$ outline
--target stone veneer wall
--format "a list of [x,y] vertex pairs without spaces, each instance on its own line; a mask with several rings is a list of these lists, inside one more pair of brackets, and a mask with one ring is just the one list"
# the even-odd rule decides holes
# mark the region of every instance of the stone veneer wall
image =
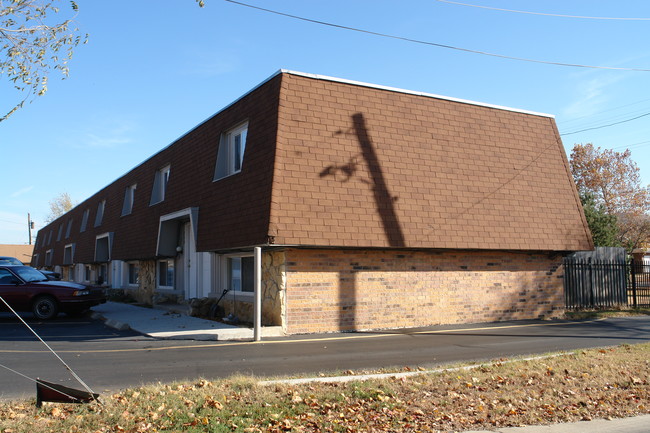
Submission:
[[286,254],[286,307],[285,332],[290,334],[423,326],[441,324],[470,323],[559,316],[564,310],[562,255],[558,254],[513,252],[450,251],[436,252],[363,250],[323,250],[287,249]]
[[[267,252],[262,254],[262,326],[280,326],[284,324],[285,310],[285,254],[282,250],[281,251]],[[253,302],[242,300],[242,296],[227,296],[221,302],[226,315],[232,313],[238,317],[242,322],[253,322]]]
[[139,270],[139,289],[131,292],[131,293],[137,301],[146,305],[153,305],[153,297],[156,286],[156,261],[152,260],[142,261],[138,262]]

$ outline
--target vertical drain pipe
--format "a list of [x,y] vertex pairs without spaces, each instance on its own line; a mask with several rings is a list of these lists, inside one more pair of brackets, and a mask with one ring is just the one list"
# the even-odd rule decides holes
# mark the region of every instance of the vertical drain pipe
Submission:
[[254,341],[261,341],[261,298],[262,300],[261,291],[262,287],[261,282],[262,267],[261,252],[261,247],[255,247],[254,250],[254,316],[253,320],[254,332]]

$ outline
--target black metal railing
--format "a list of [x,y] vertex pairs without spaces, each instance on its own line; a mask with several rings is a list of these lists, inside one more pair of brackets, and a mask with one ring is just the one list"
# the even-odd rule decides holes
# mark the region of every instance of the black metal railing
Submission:
[[642,307],[650,307],[650,264],[645,264],[638,262],[633,262],[628,265],[630,269],[628,281],[628,305],[635,308]]
[[630,306],[628,307],[641,308],[650,307],[650,265],[639,262],[618,262],[614,261],[565,259],[564,265],[565,269],[564,283],[565,293],[565,306],[570,309],[585,308],[612,308]]

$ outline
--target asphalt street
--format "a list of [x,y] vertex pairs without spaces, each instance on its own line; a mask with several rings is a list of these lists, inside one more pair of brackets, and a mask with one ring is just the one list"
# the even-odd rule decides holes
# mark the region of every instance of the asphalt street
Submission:
[[[437,327],[403,330],[300,336],[267,339],[261,342],[231,342],[179,340],[158,340],[130,331],[118,331],[107,327],[101,322],[87,318],[71,320],[63,317],[51,322],[37,322],[26,317],[28,322],[74,371],[96,392],[107,392],[148,383],[203,378],[213,379],[238,374],[250,374],[262,377],[309,375],[347,370],[366,370],[382,368],[433,367],[448,363],[500,359],[593,347],[650,342],[650,316],[635,317],[579,322],[557,321],[531,321]],[[15,318],[0,314],[0,374],[0,400],[35,397],[34,383],[24,376],[77,385],[63,365]]]

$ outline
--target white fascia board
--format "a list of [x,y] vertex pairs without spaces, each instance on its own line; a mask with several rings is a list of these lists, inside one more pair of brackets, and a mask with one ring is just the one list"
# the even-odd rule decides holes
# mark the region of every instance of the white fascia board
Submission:
[[305,73],[297,71],[286,70],[282,69],[267,80],[268,81],[276,75],[283,73],[306,77],[314,79],[336,82],[363,87],[379,89],[388,91],[437,99],[467,104],[484,107],[514,112],[544,117],[555,118],[555,115],[544,113],[498,105],[463,99],[428,93],[424,92],[416,91],[362,82],[321,75]]

